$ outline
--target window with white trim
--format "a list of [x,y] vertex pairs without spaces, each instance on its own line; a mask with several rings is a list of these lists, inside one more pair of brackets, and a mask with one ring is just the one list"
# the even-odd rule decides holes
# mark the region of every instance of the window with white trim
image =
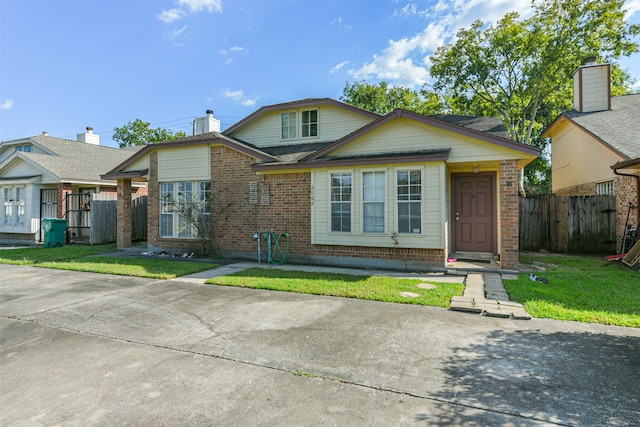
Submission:
[[308,110],[302,111],[301,118],[301,135],[303,138],[308,137],[314,137],[318,136],[318,110]]
[[614,182],[615,181],[611,180],[610,181],[600,182],[601,183],[596,183],[596,195],[608,195],[612,196],[615,195],[614,186]]
[[2,186],[3,211],[2,224],[7,225],[24,225],[26,206],[26,190],[25,186]]
[[296,119],[296,115],[295,111],[290,113],[285,113],[281,114],[281,139],[293,139],[297,138],[297,134],[296,130],[297,126]]
[[386,197],[385,180],[385,171],[377,171],[373,172],[363,172],[362,179],[363,233],[384,233],[385,229],[385,201]]
[[203,224],[210,224],[211,206],[211,181],[181,181],[177,182],[160,182],[160,237],[198,238],[198,226],[194,223],[197,221]]
[[397,177],[396,185],[398,221],[398,232],[401,233],[421,234],[422,191],[422,175],[420,170],[405,170],[403,171],[397,171]]
[[331,232],[351,232],[351,219],[352,175],[349,173],[333,173],[331,176]]
[[319,122],[319,112],[316,108],[312,110],[300,110],[293,112],[288,112],[280,114],[281,120],[281,139],[286,140],[301,138],[310,138],[317,137],[319,130],[318,126]]

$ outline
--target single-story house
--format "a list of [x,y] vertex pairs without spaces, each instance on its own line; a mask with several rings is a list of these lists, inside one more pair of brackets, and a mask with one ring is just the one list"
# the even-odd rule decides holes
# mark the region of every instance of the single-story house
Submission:
[[[80,133],[77,140],[51,137],[45,131],[42,135],[0,142],[0,193],[3,205],[0,220],[0,243],[23,244],[32,244],[43,240],[41,218],[67,218],[66,198],[68,194],[83,194],[82,199],[78,198],[76,202],[90,203],[93,193],[110,193],[117,194],[116,181],[101,179],[100,172],[117,165],[129,157],[141,147],[126,149],[117,149],[100,145],[99,135],[93,133],[93,129],[88,127],[86,132]],[[146,191],[146,184],[136,184],[133,189]],[[85,205],[85,209],[88,215],[89,205]]]
[[625,174],[622,168],[614,166],[640,157],[640,139],[638,131],[638,123],[640,119],[640,94],[633,94],[611,97],[610,64],[588,63],[577,68],[573,75],[574,97],[574,108],[561,114],[544,132],[542,136],[551,138],[552,180],[552,190],[554,194],[564,196],[579,196],[610,195],[616,197],[616,233],[619,247],[625,232],[625,225],[637,227],[640,222],[640,214],[637,209],[639,185],[637,175]]
[[[411,269],[445,265],[450,255],[495,259],[504,268],[515,268],[518,263],[518,171],[539,155],[539,149],[510,140],[501,120],[486,117],[426,116],[399,109],[382,116],[328,98],[307,99],[262,107],[222,132],[212,116],[201,134],[145,147],[102,177],[118,181],[119,194],[127,194],[133,181],[148,182],[148,247],[153,250],[184,251],[197,247],[192,232],[180,227],[180,214],[172,209],[174,201],[192,194],[212,195],[212,205],[229,207],[216,226],[216,246],[222,255],[255,259],[257,242],[251,237],[264,232],[289,233],[289,261],[298,262]],[[119,198],[118,247],[131,246],[131,221],[127,197]]]

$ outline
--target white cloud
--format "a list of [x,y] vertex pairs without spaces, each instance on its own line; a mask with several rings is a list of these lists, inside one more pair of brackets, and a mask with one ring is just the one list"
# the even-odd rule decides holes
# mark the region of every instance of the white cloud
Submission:
[[353,27],[351,25],[347,25],[343,23],[343,19],[340,15],[340,17],[335,18],[332,20],[331,25],[335,25],[339,27],[341,30],[346,31],[344,32],[351,30]]
[[244,106],[252,106],[256,104],[258,97],[250,97],[246,96],[242,90],[231,91],[230,89],[226,89],[222,94],[223,97],[229,98],[237,102],[239,102]]
[[0,103],[0,110],[8,110],[12,109],[14,102],[14,101],[10,99],[6,99],[1,105]]
[[178,7],[167,10],[163,10],[158,16],[158,19],[165,23],[171,23],[182,19],[190,13],[194,14],[205,10],[211,13],[216,12],[222,12],[223,7],[222,0],[177,0]]
[[[433,6],[422,10],[414,3],[409,3],[393,15],[398,19],[409,17],[419,17],[429,21],[424,30],[412,37],[405,37],[398,40],[390,40],[387,47],[377,54],[373,54],[373,59],[359,68],[349,70],[349,74],[359,80],[375,79],[386,80],[392,84],[413,87],[420,86],[429,81],[429,58],[437,47],[454,40],[456,34],[460,28],[470,26],[475,20],[480,19],[486,24],[493,24],[508,12],[516,10],[524,17],[530,16],[532,12],[530,0],[441,0]],[[640,3],[640,0],[632,0],[631,4]]]
[[179,20],[183,18],[185,14],[183,10],[181,9],[171,9],[169,10],[164,10],[158,15],[158,19],[165,23],[170,23]]
[[167,36],[170,40],[172,40],[179,36],[186,30],[188,26],[186,25],[184,25],[184,26],[180,28],[175,30],[168,33]]
[[338,64],[331,68],[331,69],[328,74],[332,74],[340,70],[350,62],[348,61],[343,61],[343,62]]
[[624,7],[626,10],[625,19],[629,19],[635,14],[639,12],[640,12],[640,0],[627,0],[625,3]]
[[234,46],[228,49],[220,49],[219,51],[220,55],[224,56],[225,58],[225,64],[228,64],[232,62],[236,59],[238,55],[243,54],[248,54],[248,50],[246,48],[239,46]]
[[222,0],[178,0],[179,5],[187,8],[192,12],[196,13],[201,11],[205,9],[210,12],[222,12]]

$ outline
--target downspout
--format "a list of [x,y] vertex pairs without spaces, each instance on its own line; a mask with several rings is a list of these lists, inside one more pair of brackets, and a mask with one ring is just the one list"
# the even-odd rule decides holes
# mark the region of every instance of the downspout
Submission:
[[636,225],[639,230],[640,228],[640,175],[636,174],[628,174],[622,173],[612,166],[613,171],[615,175],[619,176],[623,176],[632,177],[636,179],[636,187],[637,191],[636,198]]

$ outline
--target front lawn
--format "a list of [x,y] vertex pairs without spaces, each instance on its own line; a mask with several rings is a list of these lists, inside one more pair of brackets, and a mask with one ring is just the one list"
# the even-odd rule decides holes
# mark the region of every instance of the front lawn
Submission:
[[5,249],[0,251],[0,264],[7,264],[30,265],[47,268],[91,272],[159,279],[170,279],[203,271],[218,268],[218,264],[205,262],[196,262],[184,260],[179,258],[131,257],[99,256],[103,254],[117,251],[114,243],[107,245],[69,245],[57,248],[43,248],[39,247],[14,249]]
[[[640,273],[619,262],[606,262],[602,257],[546,254],[520,254],[521,270],[528,272],[519,275],[518,280],[505,280],[504,285],[511,299],[523,304],[528,312],[535,317],[633,327],[640,327]],[[529,279],[529,271],[548,280],[547,284]]]
[[116,251],[116,244],[108,244],[106,245],[97,245],[93,246],[87,245],[70,245],[54,248],[32,247],[26,248],[6,249],[0,250],[0,264],[35,265],[43,262],[76,259],[88,256],[102,254]]
[[[463,283],[453,283],[431,282],[436,288],[426,289],[417,285],[426,281],[417,279],[402,279],[380,276],[362,276],[339,274],[271,269],[252,268],[226,276],[209,279],[206,283],[211,284],[303,293],[319,295],[355,298],[388,302],[426,305],[447,308],[453,295],[462,295],[464,288]],[[407,292],[418,296],[403,296],[401,292]]]

